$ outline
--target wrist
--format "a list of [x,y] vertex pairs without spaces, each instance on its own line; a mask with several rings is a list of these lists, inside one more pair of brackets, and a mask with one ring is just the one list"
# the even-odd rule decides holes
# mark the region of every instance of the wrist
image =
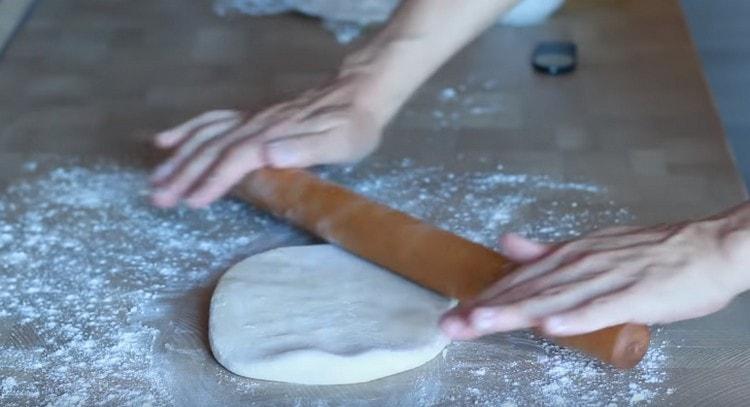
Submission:
[[376,58],[377,51],[368,48],[347,57],[338,73],[337,80],[350,82],[352,87],[352,103],[355,109],[368,115],[381,128],[385,127],[395,115],[408,98],[408,94],[404,96],[404,92],[399,90],[402,85],[389,80],[386,70]]
[[391,120],[412,95],[431,74],[431,68],[426,67],[434,65],[419,56],[426,52],[423,42],[418,36],[408,37],[391,33],[388,26],[363,48],[349,55],[344,61],[340,70],[339,76],[357,76],[357,87],[356,104],[366,110],[373,112],[384,125]]
[[746,291],[750,289],[750,204],[744,203],[712,219],[718,223],[719,227],[717,232],[719,245],[730,266],[731,274],[731,284],[737,288],[738,293]]

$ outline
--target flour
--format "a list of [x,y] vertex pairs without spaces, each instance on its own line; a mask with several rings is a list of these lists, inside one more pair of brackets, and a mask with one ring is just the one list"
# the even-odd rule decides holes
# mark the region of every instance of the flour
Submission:
[[[514,231],[530,237],[548,241],[557,241],[569,238],[595,228],[599,225],[614,225],[630,222],[633,218],[625,209],[616,206],[614,202],[601,200],[605,190],[601,187],[585,183],[559,182],[545,176],[482,171],[453,173],[438,167],[416,167],[407,159],[396,166],[371,164],[372,173],[354,172],[352,168],[325,172],[321,175],[352,186],[355,191],[456,233],[475,242],[495,247],[501,232]],[[590,210],[595,200],[597,209]]]
[[142,405],[169,403],[170,398],[163,379],[165,373],[156,368],[153,345],[160,333],[148,320],[165,316],[158,308],[162,298],[207,282],[207,277],[228,264],[238,255],[252,252],[264,236],[261,232],[285,229],[238,203],[225,202],[200,212],[154,210],[145,202],[146,186],[143,173],[107,165],[93,168],[72,167],[55,169],[34,180],[15,184],[4,193],[0,210],[0,229],[4,236],[0,250],[0,304],[4,327],[0,331],[4,346],[0,347],[0,367],[15,374],[1,381],[0,404],[89,405],[93,404]]
[[[429,123],[438,134],[447,130],[465,129],[474,127],[483,128],[490,126],[495,128],[500,124],[511,127],[518,126],[517,102],[512,94],[503,90],[499,81],[493,78],[482,78],[470,75],[467,79],[460,83],[438,89],[426,89],[420,92],[434,107],[428,111],[419,110],[413,107],[407,107],[403,112],[404,117],[421,122]],[[464,136],[471,137],[471,133],[467,132]]]
[[10,394],[14,389],[17,385],[17,381],[12,377],[8,377],[1,381],[0,383],[0,394]]
[[[86,165],[31,162],[24,165],[25,176],[0,194],[0,405],[175,405],[175,360],[188,367],[192,375],[206,371],[207,394],[220,393],[247,401],[273,392],[279,405],[335,404],[321,394],[293,386],[277,387],[228,374],[216,364],[199,338],[206,331],[186,309],[199,308],[190,292],[207,289],[232,264],[244,257],[278,246],[307,242],[307,237],[235,201],[224,201],[202,211],[153,209],[146,201],[147,189],[144,171],[112,164]],[[657,333],[646,360],[631,372],[617,372],[581,356],[518,333],[450,345],[443,358],[403,377],[394,376],[363,393],[360,405],[379,399],[384,404],[398,404],[561,405],[623,405],[661,401],[673,391],[665,387],[666,346]],[[513,231],[544,240],[561,240],[602,226],[633,221],[630,213],[608,200],[604,188],[584,183],[559,182],[548,177],[505,173],[502,169],[460,173],[437,167],[418,167],[411,159],[400,162],[323,170],[324,176],[344,183],[369,196],[494,248],[500,232]],[[458,380],[473,380],[472,390],[451,384]],[[389,385],[402,386],[403,391],[382,393]]]
[[[467,404],[484,406],[507,405],[586,406],[621,406],[647,404],[661,400],[675,390],[663,387],[666,376],[664,369],[666,342],[660,338],[660,330],[653,332],[655,339],[643,361],[631,371],[619,371],[583,356],[574,351],[563,349],[546,341],[541,343],[541,351],[534,360],[519,359],[508,363],[495,363],[485,368],[482,377],[492,377],[507,385],[496,390],[488,390],[478,394],[470,389],[455,396],[455,401],[463,405]],[[452,373],[459,375],[468,370],[473,375],[476,371],[471,367],[477,360],[468,355],[476,351],[470,343],[458,342],[449,346],[446,356]],[[530,335],[523,333],[501,335],[519,343],[535,340]],[[502,343],[494,346],[507,346]],[[500,352],[494,348],[491,352]]]

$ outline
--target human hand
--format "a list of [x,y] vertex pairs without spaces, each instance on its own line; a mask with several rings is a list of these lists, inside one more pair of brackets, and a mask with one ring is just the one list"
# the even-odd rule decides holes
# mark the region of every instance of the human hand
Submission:
[[210,111],[156,136],[155,143],[159,148],[174,149],[172,156],[155,169],[151,177],[153,185],[152,202],[161,207],[172,207],[182,200],[192,207],[206,206],[224,194],[247,174],[259,168],[267,166],[279,168],[304,167],[320,164],[351,162],[364,157],[376,148],[381,138],[381,130],[387,120],[374,113],[360,102],[359,75],[351,74],[338,78],[329,85],[309,91],[293,100],[275,105],[256,114],[249,114],[233,110]]
[[735,296],[749,287],[745,267],[749,266],[748,243],[748,221],[734,215],[690,223],[647,228],[622,227],[606,229],[577,240],[559,245],[542,245],[512,234],[503,237],[502,242],[506,256],[521,265],[517,270],[488,289],[476,299],[449,312],[442,319],[441,326],[446,334],[455,339],[469,339],[490,333],[537,327],[550,336],[577,335],[624,323],[666,323],[704,316],[719,310],[728,304]]

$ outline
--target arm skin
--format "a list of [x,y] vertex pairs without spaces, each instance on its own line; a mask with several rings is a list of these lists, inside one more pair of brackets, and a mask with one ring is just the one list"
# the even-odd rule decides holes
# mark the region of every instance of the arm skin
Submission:
[[515,235],[505,235],[502,240],[506,255],[522,265],[515,273],[503,279],[480,295],[477,300],[453,310],[444,316],[441,325],[446,334],[455,339],[468,339],[491,333],[534,327],[539,327],[549,335],[557,336],[576,335],[624,323],[667,323],[704,316],[724,308],[734,297],[750,288],[750,203],[745,203],[733,209],[713,217],[697,221],[646,228],[624,227],[605,229],[580,239],[559,245],[541,245]]
[[406,0],[388,25],[363,48],[347,57],[338,74],[330,83],[307,92],[294,99],[251,114],[232,110],[210,111],[156,136],[155,142],[158,147],[173,150],[172,156],[155,170],[151,178],[153,185],[152,202],[159,207],[173,207],[183,200],[192,207],[206,206],[223,195],[246,174],[261,167],[304,167],[318,164],[351,162],[362,158],[374,150],[380,142],[382,129],[418,87],[455,53],[472,40],[515,4],[518,0]]

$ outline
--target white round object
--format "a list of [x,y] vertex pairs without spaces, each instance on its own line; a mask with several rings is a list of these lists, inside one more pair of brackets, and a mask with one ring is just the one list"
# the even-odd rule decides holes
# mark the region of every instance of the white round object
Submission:
[[452,301],[331,245],[314,245],[281,248],[254,255],[232,267],[220,280],[211,300],[209,331],[211,347],[215,358],[230,371],[239,375],[259,379],[306,384],[337,384],[366,382],[420,366],[438,355],[450,341],[440,333],[438,326],[439,317],[453,305]]

